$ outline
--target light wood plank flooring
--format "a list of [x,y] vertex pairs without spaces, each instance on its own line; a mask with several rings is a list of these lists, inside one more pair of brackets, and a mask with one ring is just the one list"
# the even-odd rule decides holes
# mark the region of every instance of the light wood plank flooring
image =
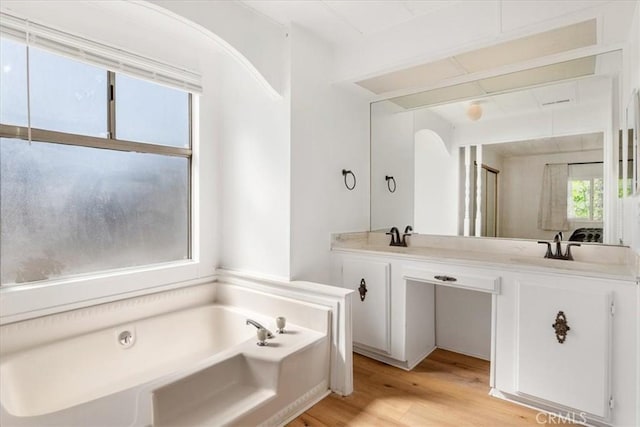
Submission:
[[289,427],[354,426],[500,426],[541,425],[536,420],[537,411],[489,396],[489,362],[447,351],[438,349],[409,373],[354,353],[354,394],[344,397],[332,394],[289,423]]

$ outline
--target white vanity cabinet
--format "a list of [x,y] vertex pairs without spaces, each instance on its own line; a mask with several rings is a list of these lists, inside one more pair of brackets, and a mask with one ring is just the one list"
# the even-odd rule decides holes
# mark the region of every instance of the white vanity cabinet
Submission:
[[584,289],[584,280],[569,278],[561,279],[539,275],[516,280],[517,291],[516,364],[516,392],[606,418],[609,411],[610,387],[610,353],[613,297],[611,289],[603,283],[601,289]]
[[[435,284],[445,284],[462,289],[467,289],[490,293],[498,292],[500,280],[497,276],[446,264],[409,261],[390,256],[370,254],[361,255],[333,252],[334,283],[355,291],[352,312],[353,343],[354,351],[400,368],[410,370],[435,349],[436,343],[435,312]],[[456,273],[455,282],[446,282],[449,273]],[[362,301],[359,289],[363,283],[367,288]]]
[[[334,283],[355,290],[353,309],[354,351],[404,369],[411,369],[437,346],[435,331],[444,329],[436,324],[438,306],[436,285],[481,293],[491,300],[489,317],[491,325],[490,344],[491,353],[490,394],[560,414],[574,421],[595,425],[629,426],[640,423],[639,393],[640,364],[638,360],[640,317],[639,309],[640,289],[636,278],[615,273],[586,273],[552,261],[545,267],[516,264],[482,263],[420,255],[385,252],[333,249]],[[457,322],[469,311],[469,307],[446,305],[448,319]],[[363,278],[367,289],[365,300],[360,302],[358,289]],[[465,327],[458,323],[453,328]]]
[[[496,301],[495,360],[493,360],[495,375],[492,394],[547,409],[558,411],[579,422],[584,416],[589,422],[625,426],[638,424],[638,366],[637,357],[638,300],[640,293],[635,281],[593,277],[575,274],[551,274],[530,272],[506,274],[503,286],[503,292]],[[564,334],[563,325],[565,321],[568,328]]]
[[349,257],[345,257],[341,264],[342,273],[340,281],[343,287],[354,290],[352,306],[352,330],[354,346],[362,346],[376,352],[390,353],[390,280],[389,273],[390,267],[389,263]]

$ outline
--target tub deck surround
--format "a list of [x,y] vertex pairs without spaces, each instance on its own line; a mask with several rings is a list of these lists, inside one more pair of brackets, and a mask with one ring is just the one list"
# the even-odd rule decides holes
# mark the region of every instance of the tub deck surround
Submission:
[[305,302],[329,307],[331,312],[331,368],[330,389],[334,392],[343,396],[350,395],[353,391],[352,350],[352,290],[303,281],[282,282],[269,278],[264,278],[251,274],[235,271],[221,269],[217,271],[219,280],[230,285],[237,285],[247,291],[251,290],[256,292],[251,299],[242,296],[242,292],[228,293],[224,292],[227,286],[218,288],[217,298],[227,304],[242,304],[257,311],[264,305],[263,301],[257,295],[269,295],[273,297],[292,297]]
[[[44,425],[75,426],[100,424],[141,426],[156,425],[278,425],[295,416],[329,393],[332,374],[333,306],[295,300],[285,284],[247,283],[245,278],[234,283],[221,282],[166,292],[170,296],[155,294],[0,326],[0,361],[0,424],[4,426],[37,426]],[[266,347],[257,346],[256,329],[244,322],[250,317],[275,332],[277,315],[287,317],[286,333],[269,340]],[[133,333],[134,343],[129,347],[121,345],[118,338],[124,330]],[[175,298],[177,310],[165,305],[168,298]],[[315,300],[324,286],[315,284]],[[293,297],[274,295],[276,289]],[[327,294],[337,294],[332,287]]]
[[[474,238],[454,236],[439,236],[414,234],[408,237],[408,247],[389,246],[389,237],[383,232],[361,232],[336,234],[332,235],[331,250],[341,252],[384,254],[409,260],[440,261],[455,261],[462,265],[477,266],[491,266],[507,270],[568,273],[593,277],[624,280],[634,280],[640,276],[640,256],[627,247],[583,243],[581,247],[574,247],[572,251],[575,261],[544,259],[545,247],[532,240],[484,238]],[[561,247],[565,250],[567,242],[563,241]]]

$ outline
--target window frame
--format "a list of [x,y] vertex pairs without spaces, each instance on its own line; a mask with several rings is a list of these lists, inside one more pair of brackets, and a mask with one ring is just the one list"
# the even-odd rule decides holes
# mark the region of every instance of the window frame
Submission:
[[[103,68],[107,75],[107,137],[100,137],[62,132],[17,125],[0,124],[0,137],[7,138],[127,152],[135,152],[187,158],[187,259],[158,263],[96,271],[31,282],[4,284],[0,288],[0,324],[45,314],[75,307],[123,298],[123,294],[132,296],[156,291],[160,288],[167,289],[186,286],[211,280],[211,276],[199,280],[199,240],[197,235],[199,231],[198,204],[198,177],[197,163],[198,155],[199,97],[186,89],[188,114],[188,147],[175,147],[145,142],[140,142],[118,139],[115,118],[116,101],[115,80],[116,72]],[[157,81],[147,80],[151,83],[161,86]],[[74,62],[78,59],[68,58]]]

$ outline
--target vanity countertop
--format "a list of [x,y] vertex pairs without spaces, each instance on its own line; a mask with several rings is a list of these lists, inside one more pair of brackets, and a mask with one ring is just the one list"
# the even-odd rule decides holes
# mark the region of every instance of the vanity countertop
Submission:
[[[615,280],[636,281],[639,275],[639,258],[629,247],[597,245],[585,245],[573,248],[574,261],[544,259],[545,247],[532,240],[465,238],[454,236],[436,236],[415,234],[408,238],[408,247],[389,246],[389,237],[382,232],[358,232],[332,235],[332,251],[386,255],[417,261],[446,262],[454,261],[462,265],[487,267],[513,271],[527,271],[566,274]],[[567,243],[563,241],[562,246],[564,251]]]

